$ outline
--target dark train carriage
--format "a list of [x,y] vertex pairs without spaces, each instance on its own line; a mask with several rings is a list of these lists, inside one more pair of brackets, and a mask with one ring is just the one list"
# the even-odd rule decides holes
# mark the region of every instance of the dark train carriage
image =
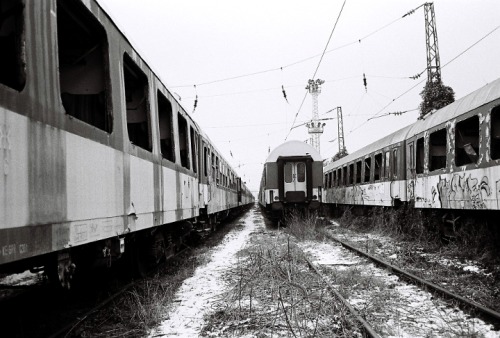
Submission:
[[279,214],[286,209],[293,208],[303,208],[309,210],[314,210],[318,209],[321,203],[322,185],[322,160],[320,154],[311,146],[303,142],[297,141],[289,141],[275,148],[269,155],[264,165],[259,194],[259,203],[267,210]]

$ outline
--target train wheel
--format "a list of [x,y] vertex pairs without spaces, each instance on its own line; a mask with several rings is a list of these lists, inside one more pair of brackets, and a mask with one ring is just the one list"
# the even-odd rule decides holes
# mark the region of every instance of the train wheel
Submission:
[[156,231],[151,237],[145,238],[136,242],[134,246],[134,258],[137,275],[141,277],[145,277],[149,271],[158,265],[166,256],[166,248],[165,239],[161,231]]
[[45,272],[48,277],[50,282],[57,287],[66,290],[70,290],[72,286],[75,273],[76,269],[76,265],[72,261],[70,253],[67,251],[63,251],[51,256],[45,266]]

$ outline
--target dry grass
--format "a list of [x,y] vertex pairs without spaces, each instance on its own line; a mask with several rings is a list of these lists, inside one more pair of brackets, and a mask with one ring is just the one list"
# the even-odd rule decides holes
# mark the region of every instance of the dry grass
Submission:
[[356,337],[359,333],[356,326],[345,309],[339,305],[337,300],[333,298],[327,290],[326,284],[316,274],[309,270],[306,262],[290,236],[280,233],[275,236],[267,233],[252,236],[252,241],[242,253],[240,263],[227,277],[233,287],[220,298],[215,309],[215,313],[208,318],[208,322],[202,333],[207,336],[241,337],[246,335],[250,337],[286,336],[299,337]]

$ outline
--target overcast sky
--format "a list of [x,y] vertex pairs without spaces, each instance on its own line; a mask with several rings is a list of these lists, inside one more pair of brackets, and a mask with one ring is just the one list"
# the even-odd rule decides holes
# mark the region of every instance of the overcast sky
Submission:
[[[181,99],[181,104],[208,135],[222,154],[244,179],[252,190],[258,190],[262,168],[268,152],[286,140],[305,140],[309,139],[306,126],[290,129],[307,121],[312,116],[312,99],[305,88],[310,78],[325,80],[318,101],[320,118],[336,118],[326,121],[325,131],[321,138],[321,154],[325,159],[338,153],[336,107],[341,107],[343,114],[345,145],[349,153],[415,121],[421,99],[420,94],[426,81],[426,52],[424,8],[420,7],[412,15],[402,16],[423,4],[421,0],[346,0],[342,11],[343,0],[249,0],[97,0],[170,90]],[[500,77],[500,0],[436,0],[434,4],[442,78],[445,85],[452,87],[458,99]],[[196,94],[199,98],[196,110],[192,114]],[[367,89],[363,84],[363,74],[367,74]],[[283,96],[282,85],[286,91],[288,103]],[[409,78],[421,73],[421,77],[415,80]],[[398,116],[387,113],[407,112]]]

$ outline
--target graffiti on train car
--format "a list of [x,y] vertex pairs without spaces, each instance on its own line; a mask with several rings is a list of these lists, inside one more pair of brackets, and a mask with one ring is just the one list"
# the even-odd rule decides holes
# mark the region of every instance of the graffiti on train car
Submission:
[[5,124],[0,124],[0,148],[1,152],[0,155],[0,160],[1,170],[3,171],[4,175],[8,175],[9,171],[10,157],[11,148],[10,135],[10,129],[9,125]]
[[437,186],[437,190],[442,208],[465,209],[487,209],[487,206],[485,202],[488,196],[491,196],[491,189],[489,185],[489,181],[487,176],[483,176],[481,180],[475,178],[469,173],[467,177],[465,173],[463,174],[454,174],[449,181],[446,177],[440,177]]

